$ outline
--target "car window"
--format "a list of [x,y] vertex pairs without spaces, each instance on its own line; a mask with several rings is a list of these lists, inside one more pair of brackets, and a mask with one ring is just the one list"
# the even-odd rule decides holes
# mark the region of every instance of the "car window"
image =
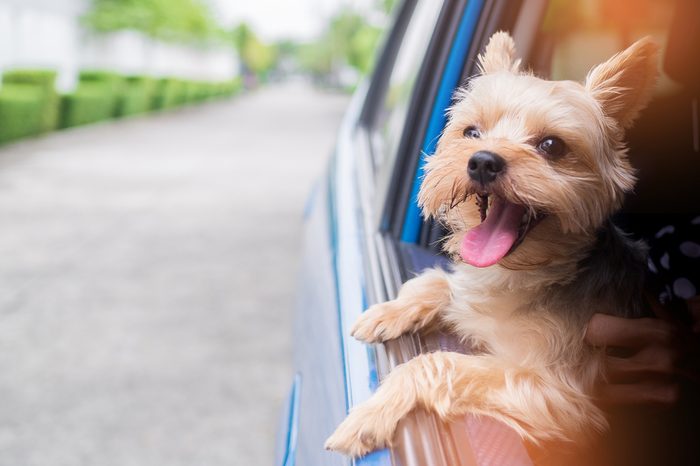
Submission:
[[383,173],[389,172],[395,161],[400,140],[408,109],[417,78],[439,16],[443,3],[432,0],[422,0],[417,4],[407,28],[400,48],[397,54],[395,62],[388,79],[388,85],[379,107],[372,134],[372,148],[374,164],[381,177]]
[[551,1],[546,9],[529,62],[537,74],[557,80],[567,79],[583,81],[590,69],[644,36],[651,36],[661,47],[662,55],[659,63],[661,74],[652,100],[627,135],[631,162],[639,171],[639,181],[634,195],[628,198],[628,210],[636,212],[689,212],[696,207],[691,205],[700,151],[698,120],[698,88],[700,84],[700,61],[697,49],[699,21],[697,4],[693,1],[651,0],[619,1],[595,0]]

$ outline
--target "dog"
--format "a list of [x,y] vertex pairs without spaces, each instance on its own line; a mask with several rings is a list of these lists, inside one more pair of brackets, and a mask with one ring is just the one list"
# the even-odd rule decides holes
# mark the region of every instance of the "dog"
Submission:
[[473,353],[439,352],[423,354],[393,369],[370,399],[354,408],[327,441],[325,447],[355,457],[391,444],[398,422],[416,408],[426,409],[447,423],[470,412],[499,419],[534,445],[552,442],[586,442],[607,428],[606,416],[594,402],[594,384],[603,374],[603,351],[584,344],[585,325],[596,311],[631,317],[643,313],[642,291],[646,261],[644,245],[631,241],[609,221],[635,184],[635,173],[628,159],[623,135],[650,99],[658,74],[658,46],[646,37],[591,70],[584,83],[545,80],[521,69],[513,39],[505,32],[494,33],[478,60],[479,74],[458,92],[435,154],[428,157],[418,200],[424,215],[442,221],[450,232],[443,249],[454,259],[451,272],[433,268],[406,282],[395,300],[371,306],[355,324],[350,334],[363,342],[376,343],[426,329],[445,328],[469,344]]

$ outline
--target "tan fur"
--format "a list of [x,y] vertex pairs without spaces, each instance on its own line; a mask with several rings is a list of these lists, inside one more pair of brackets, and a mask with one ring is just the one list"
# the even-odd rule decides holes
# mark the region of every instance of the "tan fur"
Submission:
[[406,282],[400,291],[397,299],[370,307],[355,324],[351,330],[351,335],[360,340],[370,343],[380,342],[396,338],[407,332],[429,328],[437,319],[439,312],[451,303],[451,297],[447,274],[440,270],[430,270]]
[[507,33],[500,31],[492,36],[487,45],[483,54],[480,54],[478,58],[478,67],[482,74],[493,73],[500,71],[517,72],[521,61],[515,57],[516,53],[514,41]]
[[651,38],[647,37],[638,41],[627,49],[614,56],[606,62],[595,67],[588,75],[585,85],[587,89],[601,105],[605,114],[617,121],[624,128],[628,128],[640,112],[647,104],[656,80],[658,47]]
[[535,443],[546,440],[559,439],[572,432],[582,432],[591,424],[601,429],[606,423],[601,413],[586,396],[553,373],[543,373],[511,365],[491,355],[476,356],[445,352],[421,355],[398,367],[390,373],[372,398],[352,410],[348,417],[326,442],[326,448],[342,452],[352,456],[361,456],[377,448],[391,446],[394,433],[399,421],[414,409],[422,408],[435,413],[445,422],[450,422],[467,413],[488,415],[510,426],[525,438]]
[[[491,188],[498,196],[527,207],[532,215],[543,213],[547,215],[513,252],[491,267],[477,268],[456,260],[451,273],[433,269],[406,283],[396,300],[374,306],[357,322],[352,335],[367,342],[381,341],[437,325],[446,326],[478,350],[479,354],[436,353],[419,356],[393,370],[372,398],[354,409],[327,442],[325,447],[355,456],[390,444],[399,419],[418,407],[437,413],[446,422],[467,412],[488,415],[505,422],[533,444],[552,440],[583,441],[607,426],[606,420],[591,398],[594,383],[601,374],[601,353],[583,343],[584,329],[590,312],[562,312],[545,299],[552,288],[575,281],[581,262],[591,250],[597,229],[621,204],[625,193],[633,189],[635,178],[628,161],[623,139],[624,132],[648,100],[656,77],[656,46],[645,38],[591,71],[585,85],[573,82],[550,82],[519,71],[512,39],[505,32],[494,35],[479,60],[483,73],[458,93],[459,101],[450,111],[449,121],[434,156],[430,156],[418,200],[425,214],[446,223],[452,233],[443,246],[457,260],[464,233],[482,221],[473,199],[479,188],[466,176],[469,155],[481,150],[496,152],[506,161],[506,168]],[[551,134],[562,138],[570,152],[558,159],[548,159],[534,150],[538,140]],[[469,126],[476,126],[482,134],[477,140],[464,137],[463,130]],[[591,303],[570,303],[584,311]]]

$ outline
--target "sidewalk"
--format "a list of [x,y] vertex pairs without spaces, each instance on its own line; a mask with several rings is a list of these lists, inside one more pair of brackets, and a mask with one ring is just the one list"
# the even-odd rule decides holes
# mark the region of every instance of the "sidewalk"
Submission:
[[74,130],[0,148],[0,414],[0,466],[69,466],[272,465],[277,414],[291,382],[291,319],[301,227],[301,211],[312,181],[324,168],[347,98],[316,93],[298,84],[266,89],[231,101],[190,108],[178,112]]

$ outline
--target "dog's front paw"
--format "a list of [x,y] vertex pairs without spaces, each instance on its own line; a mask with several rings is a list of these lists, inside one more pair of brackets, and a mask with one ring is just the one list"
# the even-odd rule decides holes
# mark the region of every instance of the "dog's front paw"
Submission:
[[397,305],[395,301],[390,301],[384,303],[376,304],[372,306],[362,314],[352,328],[350,334],[358,340],[368,343],[377,343],[396,338],[407,331],[402,324],[402,308]]
[[390,446],[396,424],[387,423],[385,419],[381,419],[377,412],[372,410],[366,406],[360,406],[352,411],[325,443],[325,448],[353,457],[363,456],[370,452],[381,448]]

